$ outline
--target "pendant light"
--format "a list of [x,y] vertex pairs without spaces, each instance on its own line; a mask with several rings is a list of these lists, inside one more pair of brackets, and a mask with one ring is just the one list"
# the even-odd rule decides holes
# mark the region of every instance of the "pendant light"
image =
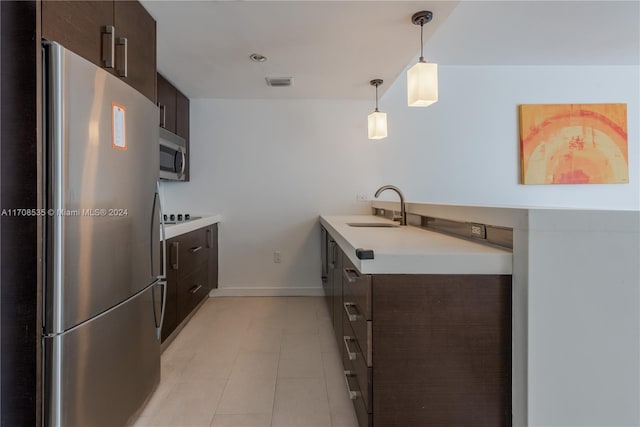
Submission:
[[375,110],[368,117],[368,139],[382,139],[387,137],[387,114],[379,111],[378,108],[378,86],[383,83],[383,79],[375,79],[370,81],[371,85],[375,86],[376,99]]
[[421,27],[421,55],[418,63],[408,70],[407,74],[408,106],[419,107],[426,107],[438,101],[438,87],[437,64],[425,62],[423,54],[423,30],[424,24],[431,21],[433,14],[429,11],[422,11],[415,13],[412,17],[412,23]]

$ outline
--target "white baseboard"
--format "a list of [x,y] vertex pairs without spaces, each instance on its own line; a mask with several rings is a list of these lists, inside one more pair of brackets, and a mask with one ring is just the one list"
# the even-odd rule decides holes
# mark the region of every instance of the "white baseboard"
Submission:
[[221,288],[210,290],[209,297],[252,296],[324,296],[324,291],[322,287],[225,287]]

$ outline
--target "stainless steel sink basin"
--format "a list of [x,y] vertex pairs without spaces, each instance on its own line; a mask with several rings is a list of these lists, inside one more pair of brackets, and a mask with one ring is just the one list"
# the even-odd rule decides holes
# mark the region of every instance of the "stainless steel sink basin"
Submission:
[[374,222],[368,223],[364,222],[360,223],[354,223],[348,223],[346,224],[352,227],[366,227],[387,228],[392,228],[400,226],[398,225],[400,224],[390,223],[386,223]]

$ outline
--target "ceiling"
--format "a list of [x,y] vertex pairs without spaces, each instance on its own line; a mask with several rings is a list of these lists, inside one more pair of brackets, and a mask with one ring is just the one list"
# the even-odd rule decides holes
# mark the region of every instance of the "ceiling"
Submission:
[[640,65],[640,1],[606,1],[465,1],[458,7],[430,40],[427,58],[441,64],[454,65]]
[[[409,17],[418,10],[432,10],[434,20],[425,26],[425,58],[442,65],[640,65],[640,1],[442,1],[438,2],[376,1],[163,1],[142,0],[144,5],[157,21],[158,70],[190,98],[310,98],[373,99],[373,90],[369,83],[374,77],[386,80],[380,88],[381,95],[406,67],[416,61],[419,54],[419,28],[411,24]],[[288,88],[268,87],[264,81],[268,77],[293,77],[294,85]],[[250,53],[261,53],[269,59],[263,63],[251,62]]]
[[[425,9],[433,12],[434,18],[425,28],[425,40],[431,35],[457,5],[458,1],[426,2],[381,1],[142,1],[157,22],[158,70],[190,98],[317,98],[374,99],[374,90],[368,81],[381,77],[385,82],[380,88],[381,94],[419,52],[420,29],[411,23],[411,14]],[[266,76],[294,78],[293,86],[288,88],[267,87],[265,80]],[[269,59],[263,63],[251,62],[250,53],[260,53]]]

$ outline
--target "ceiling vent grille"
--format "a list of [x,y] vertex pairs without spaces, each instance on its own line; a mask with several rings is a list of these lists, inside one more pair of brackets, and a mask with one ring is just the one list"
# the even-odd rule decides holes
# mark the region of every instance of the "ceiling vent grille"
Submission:
[[266,81],[268,86],[277,87],[288,87],[292,86],[293,82],[293,78],[291,77],[266,77]]

